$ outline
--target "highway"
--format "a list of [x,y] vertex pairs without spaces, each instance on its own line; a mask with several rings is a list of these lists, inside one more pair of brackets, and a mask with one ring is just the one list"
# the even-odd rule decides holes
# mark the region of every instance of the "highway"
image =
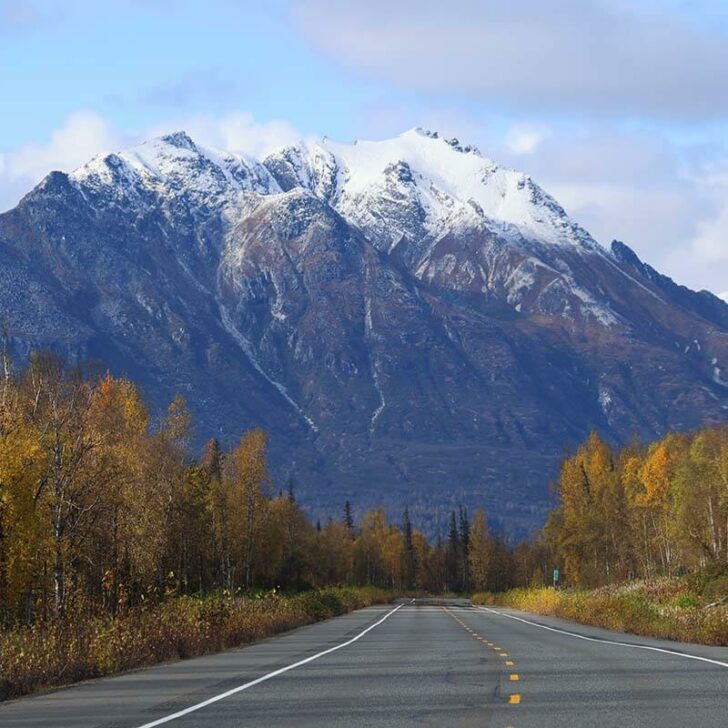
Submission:
[[640,726],[666,728],[728,727],[728,648],[706,647],[642,638],[509,610],[468,607],[459,603],[418,605],[409,603],[368,608],[235,650],[131,672],[0,704],[0,726],[11,728],[155,728],[229,728],[275,726],[490,726],[519,728]]

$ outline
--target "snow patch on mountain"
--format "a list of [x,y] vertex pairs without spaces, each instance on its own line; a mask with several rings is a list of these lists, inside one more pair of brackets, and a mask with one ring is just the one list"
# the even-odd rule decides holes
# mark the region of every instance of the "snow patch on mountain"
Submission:
[[286,401],[306,422],[314,432],[318,433],[319,429],[312,419],[308,416],[300,406],[289,394],[286,386],[271,377],[264,369],[255,353],[252,343],[241,333],[235,325],[222,299],[218,296],[217,300],[221,323],[224,328],[238,345],[257,372],[277,390]]
[[[386,401],[380,379],[377,361],[373,354],[371,364],[372,376],[375,389],[381,401],[372,414],[370,419],[369,430],[370,436],[373,435],[375,426],[378,419],[386,407]],[[368,293],[365,297],[365,328],[367,339],[371,341],[373,339],[372,304],[371,296]]]
[[69,180],[83,191],[119,187],[138,198],[139,189],[153,192],[167,199],[187,195],[197,204],[213,208],[222,206],[234,200],[239,193],[254,192],[265,195],[280,193],[281,189],[266,167],[253,158],[243,154],[226,152],[196,145],[186,133],[178,132],[148,141],[116,154],[98,156],[72,173]]
[[393,217],[386,212],[397,207],[405,213],[406,228],[390,230],[391,240],[412,230],[411,212],[421,211],[423,227],[432,237],[441,234],[452,220],[459,217],[469,222],[478,218],[499,229],[500,234],[518,235],[555,244],[575,245],[593,250],[602,250],[588,233],[571,220],[559,204],[526,175],[500,166],[472,147],[461,145],[456,139],[446,140],[434,132],[413,129],[393,139],[381,141],[358,141],[351,145],[324,140],[319,143],[308,142],[273,153],[263,162],[283,186],[299,185],[307,187],[334,206],[343,216],[366,230],[390,222]]
[[722,368],[717,358],[714,357],[711,361],[711,365],[713,369],[713,381],[721,386],[728,387],[728,380],[722,376]]

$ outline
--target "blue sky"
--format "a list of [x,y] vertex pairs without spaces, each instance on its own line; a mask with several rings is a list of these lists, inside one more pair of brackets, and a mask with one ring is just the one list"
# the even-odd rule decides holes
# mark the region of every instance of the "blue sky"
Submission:
[[341,141],[392,136],[419,124],[479,145],[485,155],[530,173],[603,243],[622,238],[655,266],[691,287],[728,291],[728,85],[728,3],[673,0],[520,0],[517,4],[493,0],[331,2],[324,0],[262,2],[139,0],[76,1],[0,0],[0,210],[10,207],[51,168],[72,169],[96,153],[122,147],[161,132],[183,127],[204,143],[262,154],[299,136],[327,135]]

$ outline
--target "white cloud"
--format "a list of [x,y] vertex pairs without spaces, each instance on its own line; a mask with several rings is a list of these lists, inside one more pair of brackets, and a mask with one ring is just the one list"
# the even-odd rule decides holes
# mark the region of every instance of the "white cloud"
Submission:
[[0,154],[0,212],[11,208],[51,170],[70,172],[96,155],[118,150],[158,135],[182,129],[186,130],[194,140],[204,145],[229,150],[242,151],[257,157],[263,156],[274,149],[302,138],[298,131],[288,122],[277,120],[257,122],[251,114],[243,112],[232,113],[221,117],[197,116],[180,119],[159,125],[141,134],[123,134],[108,120],[93,111],[79,111],[69,116],[61,128],[54,131],[45,143],[30,144]]
[[603,0],[454,0],[445,4],[435,0],[372,0],[342,3],[335,0],[296,0],[293,11],[296,21],[313,43],[340,62],[411,91],[463,93],[501,108],[526,110],[686,119],[725,118],[728,114],[728,86],[723,83],[723,70],[728,67],[728,39],[715,29],[688,22],[686,14],[652,2],[607,2]]
[[69,116],[63,126],[52,133],[49,140],[42,144],[29,144],[0,155],[0,210],[4,210],[14,205],[20,197],[31,189],[51,170],[70,171],[87,161],[96,154],[108,152],[123,146],[128,139],[116,130],[113,125],[101,116],[91,111],[80,111]]
[[265,122],[257,122],[251,113],[243,112],[235,112],[222,116],[198,115],[167,122],[152,129],[151,136],[183,129],[197,142],[205,146],[209,146],[231,151],[242,151],[259,159],[276,149],[295,142],[303,136],[293,125],[283,120],[273,120]]
[[510,129],[506,138],[506,144],[510,151],[517,155],[532,154],[544,138],[544,131],[532,127],[520,125],[515,125]]
[[53,132],[48,143],[41,145],[28,145],[6,155],[11,173],[38,180],[44,176],[50,169],[70,170],[82,164],[95,154],[111,151],[124,141],[122,137],[105,118],[91,111],[80,111],[69,116],[63,127]]
[[712,163],[709,170],[702,170],[696,177],[699,188],[706,198],[712,201],[711,213],[698,219],[695,234],[683,245],[675,248],[666,261],[667,265],[681,271],[702,270],[707,288],[716,292],[723,290],[728,282],[728,158],[721,161]]
[[[728,153],[720,146],[704,149],[680,148],[657,132],[621,131],[604,125],[570,126],[562,130],[523,119],[500,133],[471,126],[472,136],[463,136],[464,141],[477,144],[485,154],[499,162],[528,173],[563,205],[570,215],[607,247],[613,239],[620,239],[632,247],[649,264],[681,283],[696,289],[725,290],[728,280]],[[708,167],[702,160],[704,154],[712,161]]]

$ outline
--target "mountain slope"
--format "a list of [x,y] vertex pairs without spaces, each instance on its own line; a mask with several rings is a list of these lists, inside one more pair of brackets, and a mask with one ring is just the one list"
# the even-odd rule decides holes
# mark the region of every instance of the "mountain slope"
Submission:
[[261,160],[199,147],[182,132],[94,160],[70,175],[52,173],[13,210],[0,216],[0,310],[8,322],[17,356],[39,347],[56,349],[73,359],[95,357],[141,381],[157,407],[181,391],[202,424],[198,439],[216,435],[227,441],[257,423],[270,431],[277,478],[296,477],[302,498],[321,514],[336,512],[347,497],[361,507],[378,504],[435,512],[459,503],[487,505],[493,517],[515,532],[535,526],[545,512],[547,485],[565,448],[595,428],[619,442],[728,418],[728,306],[717,298],[680,287],[639,260],[623,243],[605,251],[527,176],[501,168],[470,147],[415,129],[393,140],[346,145],[302,143]]

